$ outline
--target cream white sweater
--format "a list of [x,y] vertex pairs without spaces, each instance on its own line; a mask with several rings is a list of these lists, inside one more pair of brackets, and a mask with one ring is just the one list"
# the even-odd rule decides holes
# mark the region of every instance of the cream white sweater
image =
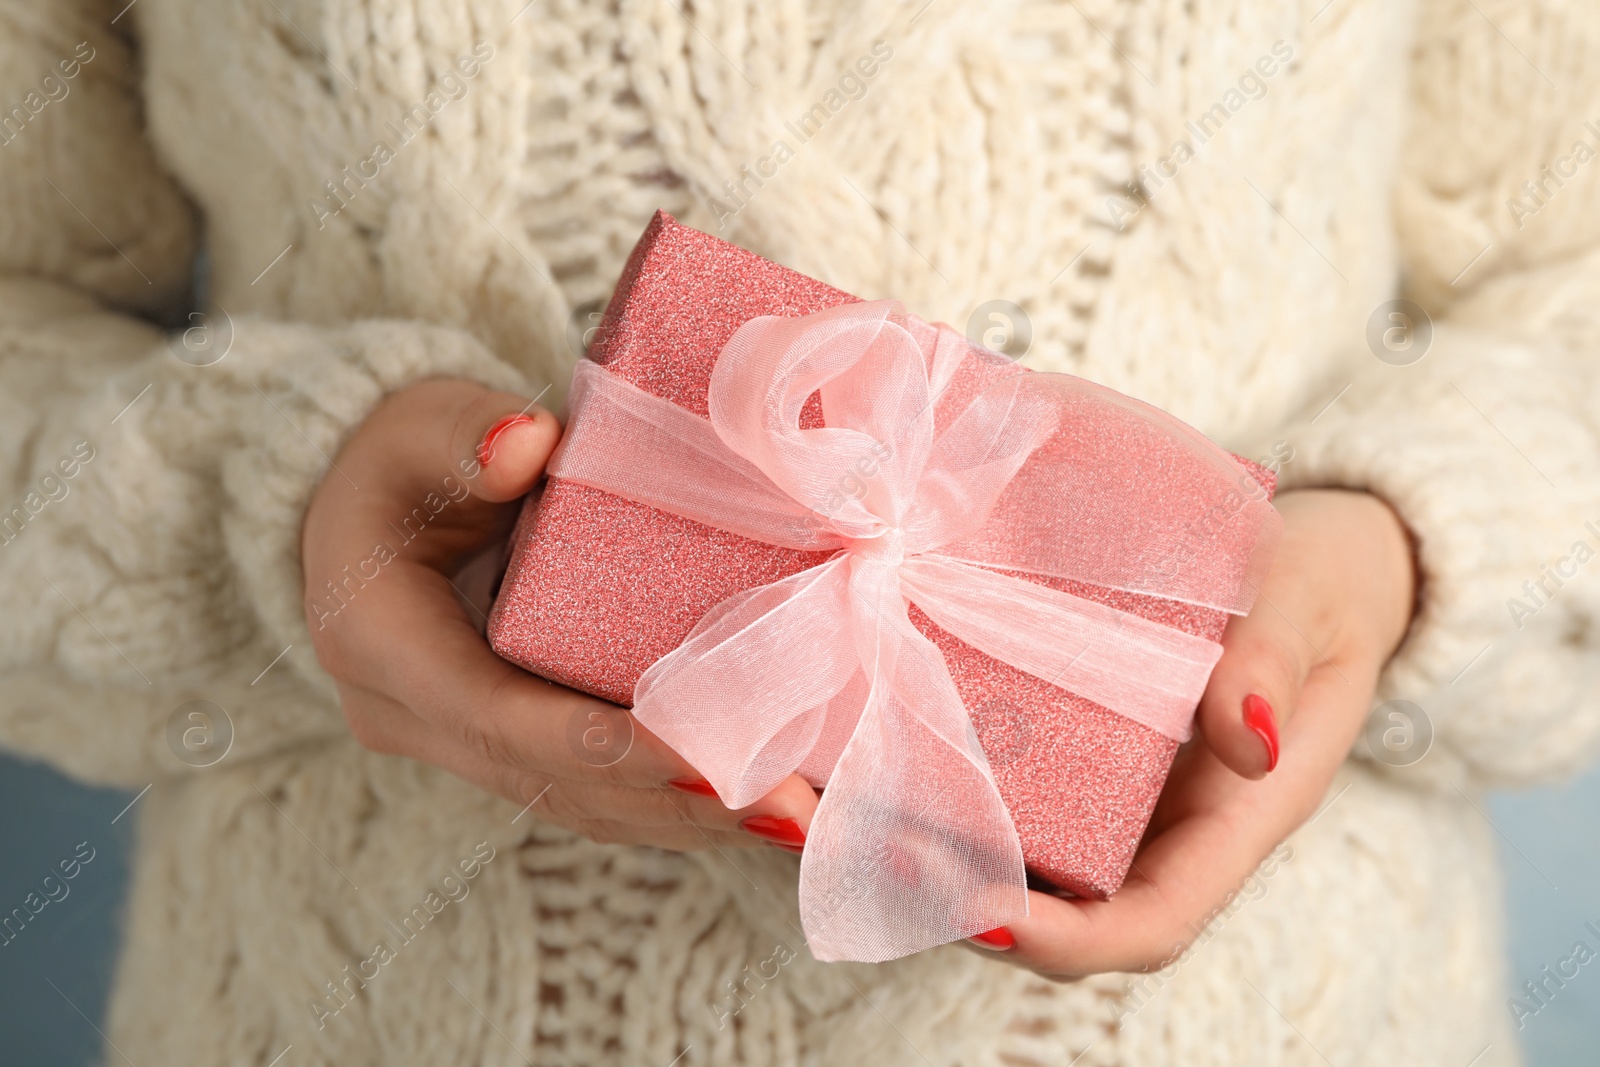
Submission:
[[[1567,773],[1600,745],[1595,581],[1574,545],[1600,546],[1600,362],[1600,11],[1584,0],[931,0],[535,0],[142,0],[0,1],[0,508],[0,739],[87,780],[144,789],[128,934],[106,1032],[117,1063],[280,1064],[903,1064],[969,1065],[1506,1064],[1517,1058],[1499,954],[1499,882],[1478,789]],[[961,325],[987,300],[1020,304],[1032,322],[1030,365],[1086,375],[1170,409],[1237,451],[1281,457],[1285,484],[1366,487],[1392,501],[1418,536],[1425,583],[1419,618],[1378,695],[1417,702],[1437,733],[1428,757],[1402,772],[1355,752],[1323,809],[1167,973],[1054,985],[955,946],[880,967],[813,963],[797,941],[794,858],[775,851],[683,856],[579,841],[430,767],[364,753],[348,737],[300,614],[297,536],[309,495],[343,440],[385,394],[436,374],[558,396],[584,317],[604,299],[635,236],[656,207],[839,286]],[[221,763],[194,770],[171,755],[167,722],[191,698],[226,708],[237,735]],[[1382,362],[1385,302],[1403,293],[1433,317],[1426,356]],[[207,315],[179,319],[199,245],[206,248]]]

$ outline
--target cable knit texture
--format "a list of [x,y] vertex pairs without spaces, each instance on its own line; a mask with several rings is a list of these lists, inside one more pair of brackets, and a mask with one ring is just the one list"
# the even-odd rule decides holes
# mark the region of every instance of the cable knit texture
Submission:
[[[1558,776],[1600,748],[1595,579],[1547,577],[1580,539],[1600,547],[1596,342],[1600,340],[1600,163],[1569,164],[1575,141],[1599,147],[1600,13],[1580,0],[1310,0],[1011,0],[899,4],[881,0],[474,0],[440,5],[387,0],[0,0],[0,228],[0,521],[0,740],[88,780],[139,788],[140,850],[107,1037],[133,1063],[288,1064],[1096,1065],[1507,1064],[1517,1060],[1503,988],[1493,833],[1468,798],[1485,784]],[[1364,487],[1390,500],[1415,534],[1425,583],[1419,616],[1379,692],[1423,705],[1437,734],[1427,759],[1398,771],[1354,753],[1323,809],[1171,968],[1057,986],[955,946],[882,966],[815,964],[798,936],[794,858],[776,851],[679,855],[577,840],[430,767],[365,753],[346,736],[329,681],[316,667],[299,604],[298,529],[312,491],[350,431],[390,392],[441,374],[558,397],[587,325],[655,208],[866,297],[892,296],[960,327],[988,300],[1015,302],[1031,320],[1030,366],[1085,375],[1169,409],[1233,449],[1279,457],[1283,484]],[[168,716],[193,697],[227,708],[237,737],[221,764],[190,770],[166,746]],[[1367,338],[1375,309],[1402,294],[1431,316],[1431,347],[1407,366],[1377,360]],[[494,857],[370,978],[350,977],[447,872],[481,847]]]

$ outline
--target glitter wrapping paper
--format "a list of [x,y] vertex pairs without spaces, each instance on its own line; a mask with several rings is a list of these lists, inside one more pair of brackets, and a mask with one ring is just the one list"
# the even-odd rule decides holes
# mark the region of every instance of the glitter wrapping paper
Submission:
[[[757,542],[582,485],[552,477],[540,495],[529,498],[513,536],[513,554],[490,620],[489,637],[498,654],[544,677],[627,706],[644,669],[680,644],[708,609],[737,592],[782,579],[826,560],[829,554],[791,550]],[[1122,883],[1169,771],[1178,743],[1116,713],[979,652],[939,628],[912,604],[910,620],[942,651],[1017,828],[1029,872],[1079,896],[1105,899]],[[636,386],[705,417],[710,377],[717,355],[740,325],[760,315],[801,316],[857,299],[657,213],[628,261],[589,356]],[[1061,579],[1024,577],[1208,639],[1219,640],[1228,618],[1223,612]],[[1245,461],[1245,467],[1271,493],[1271,473]],[[820,425],[820,407],[813,402],[802,416],[807,425]]]

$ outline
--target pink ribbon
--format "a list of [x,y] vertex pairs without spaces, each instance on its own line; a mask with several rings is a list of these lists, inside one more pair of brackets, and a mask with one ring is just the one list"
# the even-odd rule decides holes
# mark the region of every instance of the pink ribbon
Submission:
[[[718,356],[709,388],[709,421],[585,361],[574,372],[568,428],[549,472],[767,544],[835,553],[827,562],[720,602],[636,683],[634,715],[708,778],[729,808],[748,807],[795,771],[826,788],[810,826],[800,872],[801,915],[810,950],[818,960],[884,961],[993,929],[1028,913],[1021,843],[940,651],[909,622],[908,602],[977,650],[1183,741],[1221,645],[1001,571],[1060,577],[1242,613],[1248,610],[1277,530],[1277,513],[1235,459],[1168,414],[1079,378],[1023,370],[888,301],[851,304],[800,318],[761,317],[742,325]],[[819,392],[825,426],[802,429],[801,408]]]

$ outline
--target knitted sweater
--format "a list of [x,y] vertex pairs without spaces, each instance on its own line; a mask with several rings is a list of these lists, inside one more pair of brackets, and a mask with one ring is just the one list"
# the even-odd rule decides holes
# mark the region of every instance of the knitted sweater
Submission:
[[[1505,1064],[1517,1059],[1499,952],[1499,882],[1478,789],[1568,773],[1600,746],[1595,579],[1581,571],[1600,543],[1596,349],[1600,329],[1600,11],[1582,0],[992,0],[696,0],[463,0],[445,5],[366,0],[5,0],[0,5],[0,607],[0,740],[86,780],[140,789],[138,858],[109,1023],[107,1063],[812,1065]],[[816,964],[798,939],[795,857],[773,850],[685,855],[585,842],[429,766],[364,752],[346,734],[330,679],[318,670],[300,608],[299,529],[310,495],[344,440],[386,394],[433,375],[559,396],[583,321],[605,298],[635,237],[657,207],[836,286],[963,326],[986,301],[1011,301],[1031,322],[1029,366],[1084,375],[1168,409],[1234,450],[1275,459],[1284,485],[1368,488],[1393,504],[1417,537],[1423,584],[1418,616],[1378,695],[1420,705],[1434,734],[1427,757],[1399,770],[1354,751],[1320,815],[1293,835],[1166,971],[1054,984],[955,945],[885,965]],[[225,709],[234,734],[226,757],[201,769],[176,759],[168,728],[196,698]],[[1404,295],[1432,322],[1407,337],[1384,304]],[[203,312],[185,319],[203,233]]]

